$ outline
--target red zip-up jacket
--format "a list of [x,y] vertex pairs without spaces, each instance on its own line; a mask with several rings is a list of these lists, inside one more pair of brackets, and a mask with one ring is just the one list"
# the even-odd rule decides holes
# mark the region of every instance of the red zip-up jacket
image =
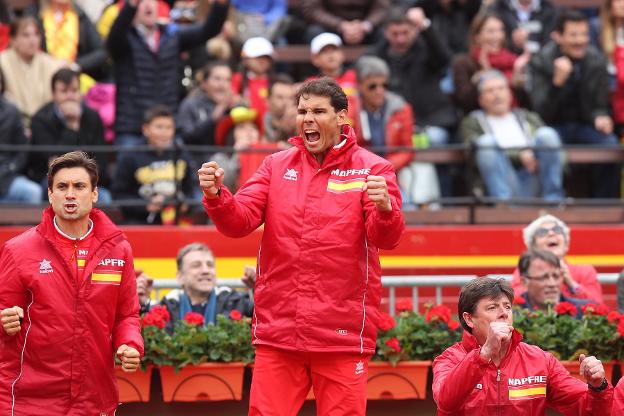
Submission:
[[[358,146],[351,126],[344,126],[345,140],[329,151],[322,165],[306,150],[301,137],[291,138],[292,148],[268,156],[258,170],[234,196],[224,186],[218,199],[204,200],[206,211],[222,233],[231,237],[243,237],[264,224],[264,231],[258,256],[258,271],[254,295],[255,307],[252,332],[254,344],[298,351],[374,353],[381,291],[381,271],[378,248],[391,249],[397,245],[404,229],[400,194],[392,166],[389,162]],[[369,174],[385,176],[392,205],[391,212],[380,212],[361,188]]]
[[85,264],[82,281],[76,274],[78,269],[76,264],[71,264],[55,245],[57,231],[53,225],[54,213],[50,207],[44,211],[41,223],[5,243],[0,252],[0,310],[18,305],[25,310],[20,333],[9,337],[0,327],[0,414],[16,416],[44,415],[113,415],[118,404],[118,391],[114,371],[114,354],[120,345],[125,344],[136,349],[143,355],[143,342],[140,331],[139,310],[131,248],[122,232],[99,210],[93,209],[90,215],[93,225],[93,235]]
[[551,408],[565,415],[593,415],[610,416],[614,389],[610,386],[602,392],[595,392],[589,389],[587,384],[573,377],[553,355],[534,346],[521,342],[522,335],[514,330],[509,351],[498,368],[493,364],[486,364],[479,357],[480,348],[475,337],[465,331],[462,341],[450,347],[433,361],[433,395],[438,408],[438,415],[468,416],[472,415],[485,416],[491,415],[512,416],[545,415],[546,408]]

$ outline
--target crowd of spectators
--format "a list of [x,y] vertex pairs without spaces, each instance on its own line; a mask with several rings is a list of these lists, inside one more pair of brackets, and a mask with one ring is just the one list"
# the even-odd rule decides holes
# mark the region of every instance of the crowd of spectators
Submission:
[[[296,135],[294,94],[300,82],[322,76],[334,77],[349,98],[349,121],[357,132],[360,143],[393,161],[407,207],[427,203],[430,198],[480,193],[503,201],[521,198],[541,198],[558,203],[568,196],[619,198],[621,164],[607,163],[578,168],[566,164],[559,147],[571,144],[611,147],[619,145],[624,123],[624,8],[619,1],[605,0],[599,11],[563,9],[549,0],[369,0],[350,1],[306,0],[204,0],[184,1],[162,0],[34,0],[23,3],[0,2],[0,63],[2,94],[0,101],[0,144],[23,145],[1,155],[0,200],[37,204],[47,195],[44,174],[49,159],[73,147],[117,145],[115,151],[95,151],[102,175],[100,198],[102,203],[141,198],[145,203],[123,209],[128,221],[143,223],[166,223],[170,215],[162,212],[173,203],[178,214],[182,203],[202,198],[191,171],[213,156],[239,174],[228,185],[236,189],[259,164],[265,154],[288,147],[288,138]],[[473,147],[478,185],[470,190],[463,181],[470,166],[428,165],[412,161],[416,149],[463,142]],[[275,48],[289,44],[309,48],[308,67],[303,72],[277,54]],[[345,47],[362,46],[365,53],[354,62],[347,62]],[[577,195],[577,188],[587,189],[586,195]],[[65,146],[55,153],[54,145]]]

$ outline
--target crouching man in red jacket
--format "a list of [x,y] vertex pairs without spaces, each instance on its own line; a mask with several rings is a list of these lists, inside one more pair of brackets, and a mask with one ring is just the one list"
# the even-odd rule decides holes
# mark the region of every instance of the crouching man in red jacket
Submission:
[[305,83],[297,94],[298,113],[296,122],[300,136],[290,139],[293,148],[268,156],[258,170],[234,195],[222,184],[225,173],[214,161],[205,163],[198,172],[206,210],[220,231],[229,237],[243,237],[264,224],[264,231],[258,257],[252,337],[256,352],[250,401],[250,415],[295,416],[312,386],[317,402],[318,416],[337,415],[365,416],[368,359],[374,353],[381,292],[381,271],[378,250],[395,248],[404,230],[400,193],[391,163],[358,146],[353,129],[346,124],[347,97],[335,81],[325,78]]
[[595,415],[608,416],[612,405],[613,389],[605,378],[605,372],[601,362],[594,357],[580,356],[580,371],[587,383],[572,377],[553,355],[537,347],[521,342],[522,335],[513,329],[512,303],[514,295],[513,289],[502,279],[479,278],[472,281],[462,288],[458,306],[459,318],[465,330],[462,341],[450,347],[435,359],[433,366],[433,393],[439,415],[478,415],[482,416],[493,415],[544,415],[547,407],[566,415]]
[[41,415],[46,416],[70,415],[75,416],[92,415],[113,416],[118,404],[117,383],[114,374],[114,353],[118,356],[125,371],[136,371],[144,350],[138,312],[139,308],[131,247],[123,234],[102,211],[92,208],[98,197],[97,185],[98,173],[96,162],[81,152],[71,152],[52,160],[48,173],[48,196],[51,207],[44,210],[41,223],[5,243],[0,250],[0,314],[2,326],[0,333],[0,414],[15,416]]

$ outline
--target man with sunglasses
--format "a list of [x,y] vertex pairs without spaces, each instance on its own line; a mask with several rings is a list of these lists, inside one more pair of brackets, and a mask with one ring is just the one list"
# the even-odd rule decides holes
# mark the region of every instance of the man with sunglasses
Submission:
[[576,317],[580,319],[582,316],[581,306],[588,304],[590,301],[566,296],[562,294],[560,287],[561,282],[563,279],[560,266],[560,261],[558,257],[550,251],[534,249],[521,254],[518,264],[518,269],[527,291],[520,296],[524,299],[524,303],[519,306],[531,310],[535,308],[545,310],[550,306],[554,306],[561,302],[567,302],[572,304],[576,307],[577,311]]
[[[573,298],[586,299],[596,303],[603,303],[601,286],[598,281],[596,269],[591,265],[568,264],[564,259],[568,252],[570,243],[570,228],[562,221],[553,215],[543,215],[528,225],[523,231],[523,239],[528,250],[537,249],[550,251],[559,259],[561,271],[561,291],[564,296]],[[512,285],[516,293],[521,294],[527,289],[523,285],[518,268],[513,272]]]

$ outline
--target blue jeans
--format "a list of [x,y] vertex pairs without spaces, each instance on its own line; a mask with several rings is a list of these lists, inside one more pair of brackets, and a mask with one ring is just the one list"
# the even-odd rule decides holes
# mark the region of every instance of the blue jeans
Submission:
[[564,195],[562,185],[562,154],[557,150],[560,146],[560,141],[556,131],[549,127],[541,127],[535,131],[534,139],[536,147],[547,147],[548,149],[534,151],[538,164],[538,174],[529,173],[524,167],[514,167],[504,149],[496,148],[497,144],[495,137],[487,134],[478,138],[477,143],[476,162],[487,189],[488,195],[503,200],[514,198],[527,198],[540,196],[549,201],[557,201],[563,199]]
[[19,175],[14,178],[9,187],[7,194],[0,196],[0,202],[20,202],[32,204],[41,204],[42,200],[42,188],[35,182],[30,180],[24,176]]

